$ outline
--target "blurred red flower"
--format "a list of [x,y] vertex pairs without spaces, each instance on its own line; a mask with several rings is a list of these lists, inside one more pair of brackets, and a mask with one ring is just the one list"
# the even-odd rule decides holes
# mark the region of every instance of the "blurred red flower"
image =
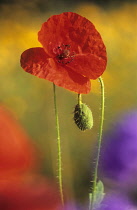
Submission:
[[61,204],[60,198],[56,184],[41,176],[36,174],[32,173],[32,169],[37,166],[36,155],[36,151],[29,137],[25,133],[24,131],[14,118],[10,112],[2,106],[0,106],[0,210],[57,210]]
[[9,111],[2,106],[0,106],[0,177],[3,176],[5,177],[6,175],[10,176],[19,173],[17,174],[22,173],[29,169],[32,169],[36,162],[36,152],[33,145],[29,138],[21,127],[17,122]]
[[61,202],[59,196],[58,189],[57,191],[57,186],[50,182],[45,179],[46,178],[42,179],[42,177],[37,177],[36,179],[31,177],[31,179],[27,181],[23,181],[19,179],[13,180],[8,180],[0,182],[0,209],[3,210],[58,210],[56,209],[60,210],[62,209],[58,207],[60,206],[61,208]]
[[83,94],[89,93],[91,88],[90,79],[96,79],[101,76],[105,69],[107,61],[106,50],[105,46],[100,35],[91,22],[85,18],[75,13],[70,12],[66,12],[59,15],[55,15],[50,17],[47,22],[43,23],[42,27],[38,34],[38,39],[44,48],[31,48],[23,52],[21,56],[21,66],[25,71],[34,75],[41,78],[46,79],[54,83],[54,84],[75,92]]

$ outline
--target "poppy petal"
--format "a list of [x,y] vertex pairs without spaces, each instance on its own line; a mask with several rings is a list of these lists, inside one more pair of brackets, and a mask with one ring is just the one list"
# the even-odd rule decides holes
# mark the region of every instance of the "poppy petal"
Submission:
[[30,48],[22,53],[21,58],[21,65],[22,67],[25,71],[34,75],[41,78],[46,79],[52,82],[56,85],[78,93],[85,94],[89,93],[90,91],[90,81],[88,78],[81,75],[76,72],[75,72],[66,66],[61,65],[55,62],[54,59],[48,57],[43,48]]
[[51,59],[52,61],[51,69],[50,70],[46,76],[45,80],[46,79],[52,82],[56,85],[77,93],[86,94],[90,92],[91,87],[90,80],[88,78],[81,75],[73,71],[67,67],[64,68],[64,66],[58,64],[58,65],[55,63],[53,59]]
[[50,17],[47,21],[48,22],[44,22],[38,34],[38,39],[43,46],[45,50],[50,56],[54,54],[54,49],[58,46],[62,45],[62,44],[71,46],[71,50],[77,54],[87,54],[89,53],[94,54],[99,57],[103,57],[106,61],[106,49],[101,37],[99,33],[96,29],[94,25],[87,19],[75,13],[70,12],[66,12],[59,15],[54,15]]
[[79,54],[81,55],[76,55],[74,59],[74,61],[72,61],[72,62],[68,64],[69,68],[71,68],[71,69],[79,74],[83,75],[91,79],[96,79],[103,74],[104,71],[106,67],[106,60],[101,58],[102,57],[99,57],[95,55],[89,54],[86,55],[82,54],[84,55]]
[[34,75],[38,77],[42,77],[42,75],[48,63],[48,56],[45,52],[43,48],[37,47],[35,48],[31,48],[23,52],[21,56],[20,62],[22,67],[25,71]]

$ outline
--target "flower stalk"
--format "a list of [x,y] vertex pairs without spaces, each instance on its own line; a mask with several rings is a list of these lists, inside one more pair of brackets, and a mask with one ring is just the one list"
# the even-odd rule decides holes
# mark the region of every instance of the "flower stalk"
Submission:
[[95,163],[95,168],[93,178],[92,196],[92,197],[91,201],[90,199],[89,210],[93,210],[94,209],[94,205],[96,192],[97,185],[98,171],[99,160],[100,156],[101,144],[103,129],[104,117],[104,104],[105,100],[104,93],[104,85],[103,80],[100,76],[98,79],[99,79],[101,90],[101,117],[99,129],[98,141],[97,148],[98,148],[97,151],[97,155]]
[[81,105],[82,101],[82,95],[80,94],[78,94],[78,105]]
[[58,177],[57,175],[59,184],[59,190],[62,203],[63,207],[64,205],[64,198],[63,191],[62,176],[62,163],[61,148],[61,144],[60,133],[59,124],[58,111],[57,107],[56,92],[56,87],[54,83],[53,84],[54,101],[54,106],[55,112],[56,126],[57,140],[58,156]]

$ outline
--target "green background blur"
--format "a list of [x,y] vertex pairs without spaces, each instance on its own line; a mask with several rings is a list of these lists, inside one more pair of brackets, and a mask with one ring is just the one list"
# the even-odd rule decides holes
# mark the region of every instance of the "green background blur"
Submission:
[[[51,15],[58,14],[67,11],[72,11],[84,16],[92,22],[100,33],[103,39],[107,49],[108,59],[107,69],[103,75],[105,86],[105,114],[104,131],[113,125],[114,120],[122,113],[132,109],[136,109],[137,103],[137,5],[136,1],[81,1],[75,0],[75,4],[73,1],[58,1],[48,0],[42,1],[35,0],[33,1],[1,1],[0,4],[0,88],[0,101],[12,111],[17,119],[32,139],[39,151],[40,161],[40,173],[44,174],[52,179],[56,179],[57,169],[57,151],[55,123],[53,100],[53,90],[52,83],[38,78],[24,72],[20,66],[20,56],[23,51],[29,48],[41,46],[37,39],[37,32],[41,29],[41,24],[47,20]],[[91,157],[95,150],[99,126],[100,112],[100,85],[98,81],[92,81],[92,89],[90,94],[83,96],[83,102],[89,105],[93,113],[94,121],[94,127],[91,131],[82,132],[77,128],[73,121],[73,111],[77,101],[77,95],[57,86],[57,100],[59,111],[59,115],[61,135],[62,146],[64,186],[70,198],[75,198],[82,200],[86,197],[89,190],[89,182],[92,171],[91,164]]]

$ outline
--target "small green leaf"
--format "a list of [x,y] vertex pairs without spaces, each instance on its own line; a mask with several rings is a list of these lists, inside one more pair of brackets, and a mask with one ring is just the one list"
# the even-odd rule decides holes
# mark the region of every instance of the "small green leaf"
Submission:
[[102,181],[100,180],[99,180],[96,186],[95,195],[94,202],[94,206],[97,207],[100,205],[103,199],[105,194],[104,191],[104,186]]
[[100,205],[103,199],[105,194],[104,191],[104,187],[103,182],[99,180],[97,183],[96,188],[94,192],[94,202],[93,199],[93,193],[89,193],[89,209],[91,209],[91,204],[93,201],[93,204],[94,208],[92,209],[96,210]]
[[103,182],[99,180],[96,187],[96,201],[100,203],[103,199],[105,194],[104,191],[104,187]]
[[89,193],[89,210],[91,209],[92,199],[92,193]]

